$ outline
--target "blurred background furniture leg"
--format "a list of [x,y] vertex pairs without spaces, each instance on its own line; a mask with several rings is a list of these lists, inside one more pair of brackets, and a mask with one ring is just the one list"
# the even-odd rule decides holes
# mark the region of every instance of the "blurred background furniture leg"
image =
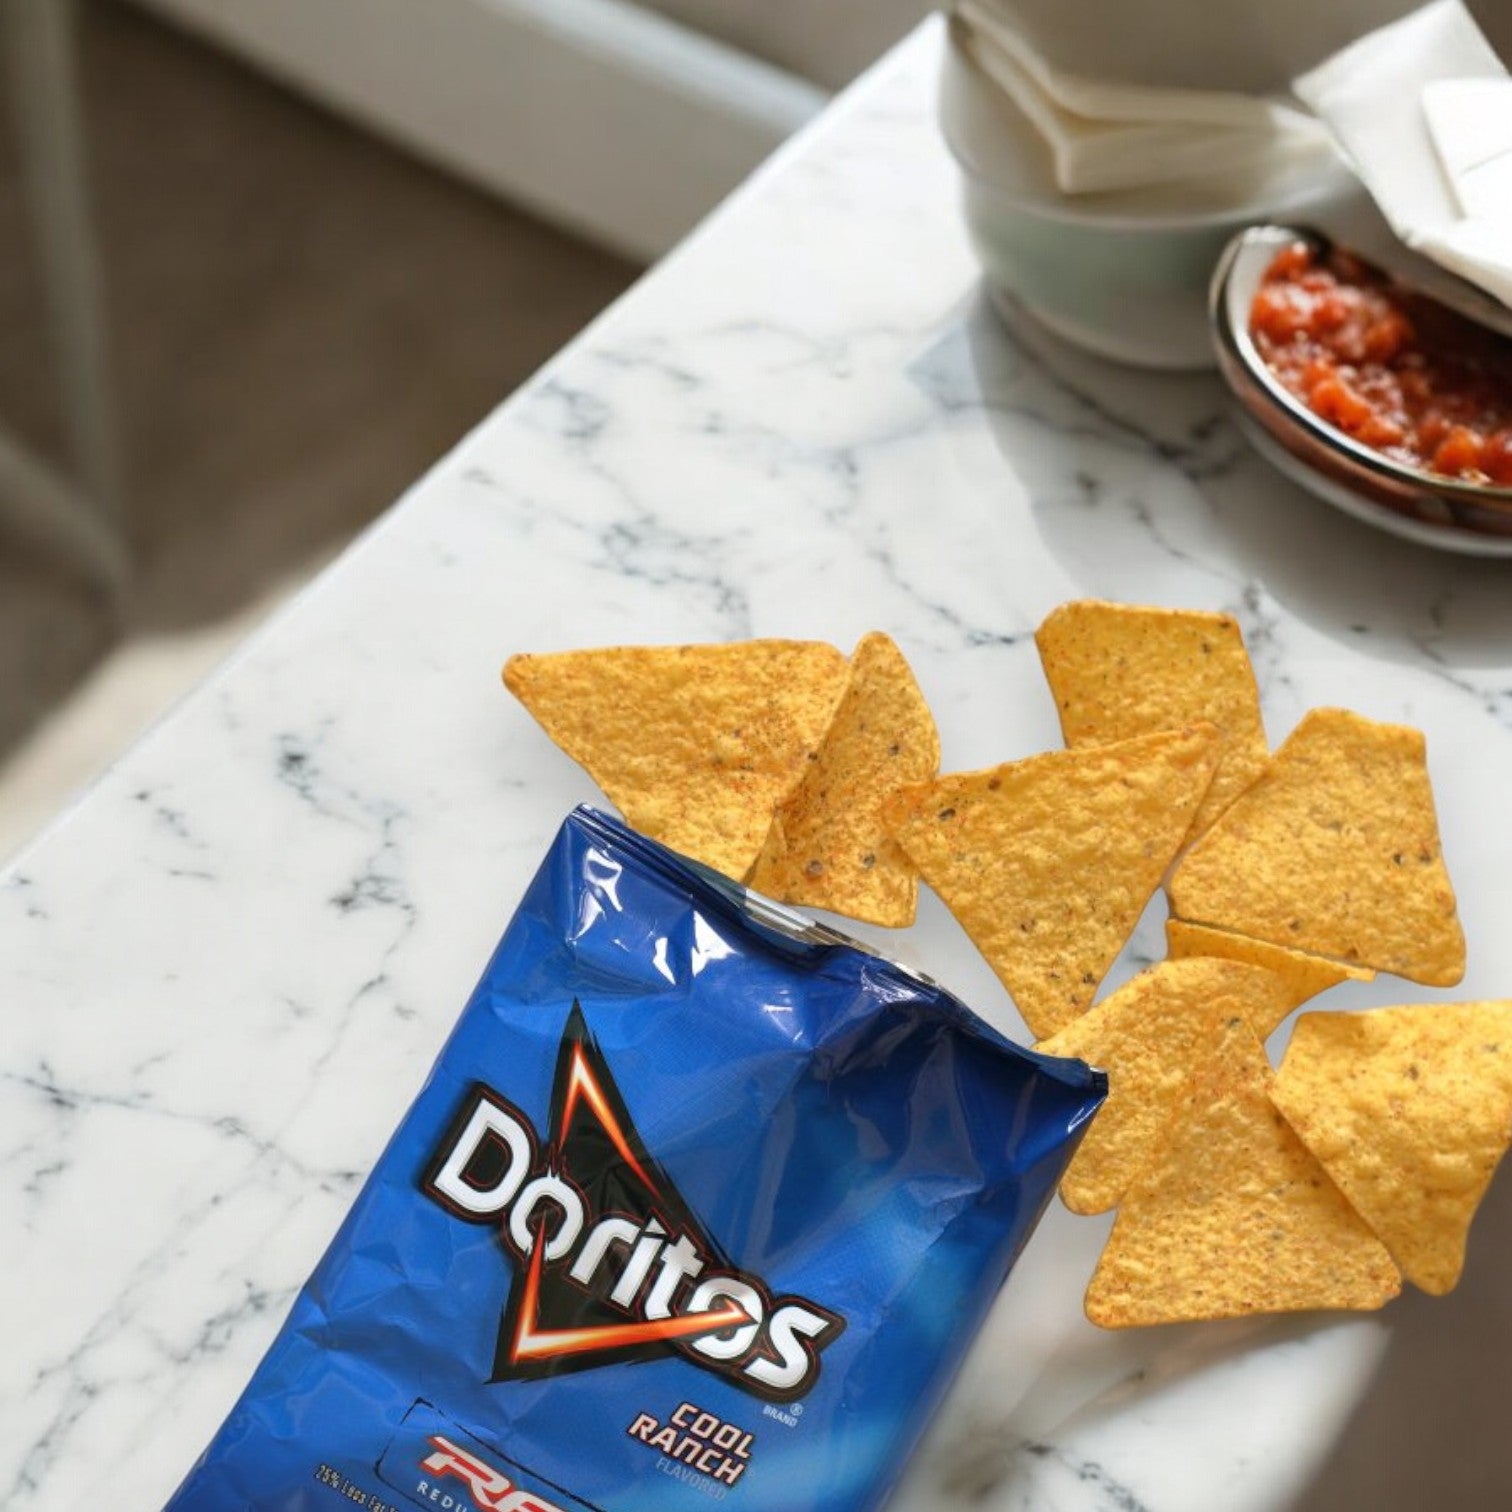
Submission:
[[11,434],[0,427],[0,526],[85,574],[117,599],[123,594],[129,570],[123,511],[120,443],[109,373],[101,281],[88,200],[82,124],[74,53],[75,23],[73,0],[0,0],[0,31],[15,127],[73,469],[71,478],[27,451]]

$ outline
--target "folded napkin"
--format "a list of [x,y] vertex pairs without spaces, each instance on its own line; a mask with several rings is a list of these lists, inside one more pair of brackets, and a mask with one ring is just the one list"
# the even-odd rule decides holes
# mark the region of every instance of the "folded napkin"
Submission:
[[1396,235],[1406,244],[1512,307],[1512,80],[1460,0],[1437,1],[1358,40],[1295,81],[1295,93],[1325,121]]
[[1325,157],[1331,152],[1326,131],[1314,119],[1277,99],[1233,91],[1150,86],[1090,79],[1051,63],[1023,32],[998,0],[959,0],[953,8],[968,50],[980,67],[1027,117],[1048,148],[1058,189],[1070,195],[1243,174],[1299,156]]

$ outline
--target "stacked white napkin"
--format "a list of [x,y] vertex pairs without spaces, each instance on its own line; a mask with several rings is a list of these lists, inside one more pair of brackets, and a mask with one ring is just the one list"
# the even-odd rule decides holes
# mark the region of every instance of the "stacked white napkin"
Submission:
[[[1512,80],[1460,0],[1434,0],[1402,17],[1403,0],[1268,0],[1239,14],[1215,0],[1126,0],[1116,8],[1086,0],[954,0],[959,34],[979,66],[1029,121],[1044,144],[1061,194],[1075,195],[1244,176],[1343,150],[1399,240],[1512,308]],[[1368,26],[1376,27],[1292,80],[1292,71],[1314,60]],[[1066,66],[1067,57],[1092,59],[1098,78]],[[1282,98],[1287,84],[1312,115]],[[1207,77],[1221,88],[1190,88],[1191,79]],[[1378,27],[1382,13],[1400,17]]]
[[[1327,133],[1316,120],[1277,99],[1233,90],[1208,90],[1088,78],[1052,62],[1028,35],[1014,7],[1003,0],[959,0],[954,8],[966,46],[983,72],[1014,102],[1047,146],[1059,191],[1071,195],[1244,174],[1296,157],[1326,157],[1330,150]],[[1122,14],[1134,21],[1143,6],[1129,3]]]

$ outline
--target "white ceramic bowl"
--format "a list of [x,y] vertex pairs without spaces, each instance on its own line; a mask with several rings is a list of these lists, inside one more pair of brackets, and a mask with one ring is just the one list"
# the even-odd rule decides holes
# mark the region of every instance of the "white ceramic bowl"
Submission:
[[939,109],[944,136],[963,173],[966,224],[994,300],[1018,306],[1067,339],[1113,360],[1159,369],[1198,369],[1215,365],[1206,307],[1209,282],[1223,248],[1238,231],[1259,221],[1308,220],[1358,196],[1358,183],[1340,160],[1326,153],[1263,176],[1068,197],[1056,188],[1048,153],[1026,117],[979,69],[961,45],[958,23],[952,25],[941,78]]

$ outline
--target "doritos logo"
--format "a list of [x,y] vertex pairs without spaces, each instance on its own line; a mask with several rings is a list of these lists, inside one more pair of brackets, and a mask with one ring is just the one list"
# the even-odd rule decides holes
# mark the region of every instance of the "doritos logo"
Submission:
[[454,1443],[444,1435],[434,1434],[429,1440],[432,1451],[421,1463],[421,1468],[439,1480],[452,1477],[463,1483],[480,1512],[566,1512],[561,1507],[517,1486],[510,1477]]
[[450,1213],[469,1222],[494,1224],[516,1275],[500,1325],[492,1379],[539,1379],[614,1363],[656,1359],[675,1353],[769,1400],[790,1401],[807,1394],[819,1376],[821,1351],[844,1330],[842,1317],[801,1297],[773,1294],[761,1279],[735,1268],[706,1234],[659,1164],[648,1154],[576,1002],[566,1025],[555,1072],[548,1137],[543,1141],[525,1114],[491,1088],[475,1083],[422,1179],[423,1190]]

